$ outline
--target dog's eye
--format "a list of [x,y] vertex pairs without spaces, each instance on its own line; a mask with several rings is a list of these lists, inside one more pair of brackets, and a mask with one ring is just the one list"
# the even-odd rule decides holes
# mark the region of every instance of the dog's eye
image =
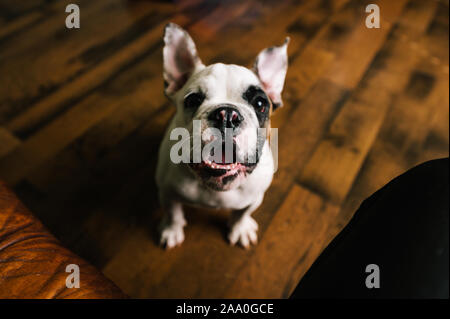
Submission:
[[254,109],[258,112],[258,114],[264,113],[262,114],[268,114],[270,106],[270,104],[269,100],[267,96],[262,89],[256,86],[252,85],[251,85],[243,94],[242,98],[255,108]]
[[203,102],[205,98],[205,96],[201,93],[192,93],[185,98],[184,102],[184,106],[187,108],[193,109],[194,108],[198,108]]
[[258,110],[262,112],[266,112],[265,111],[266,106],[268,106],[268,100],[264,97],[260,95],[256,95],[252,100],[252,102],[251,104]]

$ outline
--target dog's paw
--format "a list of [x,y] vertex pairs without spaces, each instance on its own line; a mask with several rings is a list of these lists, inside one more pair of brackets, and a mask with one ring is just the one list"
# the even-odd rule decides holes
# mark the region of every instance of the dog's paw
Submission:
[[181,226],[176,224],[174,225],[170,225],[166,227],[162,230],[160,240],[160,244],[167,249],[169,249],[179,245],[181,245],[184,240],[184,233],[183,226]]
[[228,238],[231,244],[234,245],[238,243],[247,249],[250,247],[250,244],[257,244],[257,235],[258,225],[252,217],[248,216],[244,216],[232,226],[231,230],[228,236]]

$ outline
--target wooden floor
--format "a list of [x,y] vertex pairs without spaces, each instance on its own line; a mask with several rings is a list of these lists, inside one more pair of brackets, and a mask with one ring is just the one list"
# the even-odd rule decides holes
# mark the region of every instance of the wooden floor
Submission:
[[[81,29],[72,31],[65,28],[65,6],[73,1],[39,0],[20,1],[0,0],[0,178],[10,183],[24,202],[63,243],[98,267],[132,297],[288,297],[302,276],[327,244],[347,222],[363,199],[397,175],[423,161],[449,156],[449,0],[332,0],[215,1],[198,0],[176,1],[77,0],[81,10]],[[279,129],[279,169],[262,205],[254,215],[260,226],[258,245],[249,251],[226,244],[226,213],[187,209],[186,240],[182,247],[166,252],[157,246],[156,224],[161,215],[154,182],[156,154],[163,132],[174,110],[163,94],[162,65],[162,34],[164,25],[171,20],[187,28],[195,40],[204,63],[220,62],[250,65],[260,49],[282,42],[287,34],[291,37],[289,52],[290,63],[283,95],[286,106],[274,115],[272,126]],[[366,29],[364,6],[376,2],[381,8],[381,29]]]

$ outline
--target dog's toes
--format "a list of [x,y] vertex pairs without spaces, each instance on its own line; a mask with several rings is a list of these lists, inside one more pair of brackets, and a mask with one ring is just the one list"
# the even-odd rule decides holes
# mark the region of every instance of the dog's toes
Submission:
[[248,235],[250,240],[252,244],[256,245],[257,243],[257,235],[256,231],[252,232],[249,232]]
[[243,247],[247,249],[250,247],[250,244],[257,244],[257,234],[258,226],[255,220],[249,216],[244,217],[233,225],[228,237],[231,244],[234,245],[238,243]]
[[167,249],[169,249],[179,245],[184,241],[184,234],[183,227],[179,226],[169,226],[162,231],[160,240],[160,244]]
[[250,244],[249,241],[248,234],[242,234],[240,240],[241,245],[246,249],[249,249]]

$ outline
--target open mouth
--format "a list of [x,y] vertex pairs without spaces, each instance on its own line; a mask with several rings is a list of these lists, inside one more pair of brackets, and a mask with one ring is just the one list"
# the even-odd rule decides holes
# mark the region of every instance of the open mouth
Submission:
[[196,168],[203,171],[201,175],[204,177],[217,177],[229,175],[234,175],[244,170],[245,165],[238,163],[224,164],[211,161],[207,160],[208,161],[202,161]]
[[189,165],[202,177],[219,177],[236,176],[240,173],[246,173],[248,169],[250,169],[256,165],[256,163],[246,163],[239,161],[237,154],[237,147],[235,143],[233,143],[232,154],[232,159],[227,161],[225,155],[225,144],[222,145],[222,157],[220,161],[214,158],[214,149],[212,149],[210,155],[207,159],[203,159],[201,163],[194,163]]
[[239,163],[224,164],[222,163],[217,163],[213,161],[205,160],[207,161],[203,161],[202,164],[207,167],[213,169],[231,170],[234,169],[238,168],[243,165]]

